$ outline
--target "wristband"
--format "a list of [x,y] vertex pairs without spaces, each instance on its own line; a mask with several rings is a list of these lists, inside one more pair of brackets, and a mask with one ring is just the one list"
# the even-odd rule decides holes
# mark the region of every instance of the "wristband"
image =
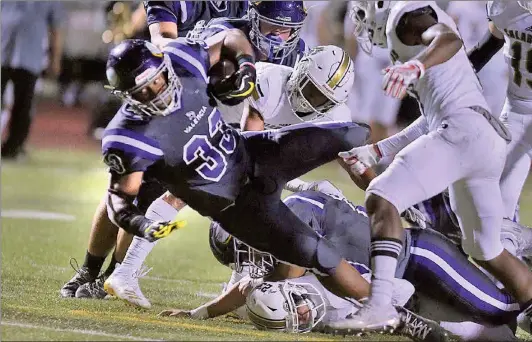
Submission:
[[209,314],[207,309],[207,305],[203,305],[199,307],[190,311],[190,314],[193,319],[204,320],[209,318]]

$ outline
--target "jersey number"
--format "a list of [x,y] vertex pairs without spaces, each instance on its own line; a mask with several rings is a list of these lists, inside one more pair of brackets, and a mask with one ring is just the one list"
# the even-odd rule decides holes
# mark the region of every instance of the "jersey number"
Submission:
[[[520,87],[522,83],[522,75],[520,69],[520,65],[522,58],[523,53],[522,46],[521,42],[515,41],[517,42],[512,43],[511,47],[511,53],[512,57],[511,66],[514,72],[513,82]],[[525,61],[526,71],[532,74],[532,49],[529,49],[526,53],[526,57]],[[527,85],[532,88],[532,80],[526,79]]]
[[[225,131],[223,122],[219,111],[215,110],[208,116],[209,130],[209,138],[205,135],[195,135],[187,142],[183,148],[183,157],[186,164],[189,165],[199,160],[204,161],[195,170],[205,179],[213,181],[219,181],[225,173],[227,168],[226,156],[232,154],[236,147],[236,140],[232,130]],[[213,146],[210,140],[219,132],[223,134],[218,146]]]

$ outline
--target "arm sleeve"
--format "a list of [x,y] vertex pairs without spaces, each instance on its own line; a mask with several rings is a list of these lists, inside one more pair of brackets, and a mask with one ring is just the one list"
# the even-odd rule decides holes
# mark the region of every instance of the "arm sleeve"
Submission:
[[488,30],[481,40],[468,52],[468,56],[471,63],[476,72],[479,72],[489,61],[503,46],[505,41],[504,39],[500,39],[492,35],[490,31]]
[[145,218],[137,207],[133,204],[134,196],[128,196],[112,189],[108,189],[107,208],[109,219],[116,225],[131,234],[138,236],[143,237],[143,233],[147,227],[155,221]]
[[207,82],[207,75],[210,68],[210,60],[208,47],[203,40],[197,40],[191,41],[184,38],[178,38],[169,43],[164,47],[163,51],[169,54],[172,60],[180,64],[180,66],[195,75],[202,78]]
[[383,157],[394,155],[404,148],[410,143],[422,135],[428,133],[428,124],[424,116],[420,116],[420,117],[407,127],[400,132],[392,136],[377,143],[377,145]]

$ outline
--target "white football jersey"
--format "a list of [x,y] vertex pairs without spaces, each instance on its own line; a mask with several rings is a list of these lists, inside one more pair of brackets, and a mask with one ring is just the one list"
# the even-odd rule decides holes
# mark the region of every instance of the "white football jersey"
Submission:
[[[482,88],[466,54],[465,48],[463,48],[446,62],[427,69],[424,77],[419,80],[414,88],[414,92],[422,106],[424,114],[428,122],[430,130],[436,129],[439,125],[443,116],[451,115],[459,109],[474,106],[478,106],[490,110],[482,94]],[[413,58],[427,47],[422,45],[408,46],[401,42],[397,36],[396,29],[400,20],[404,14],[423,7],[430,6],[435,11],[438,21],[450,27],[454,32],[459,33],[452,18],[437,6],[434,1],[398,1],[393,4],[387,21],[386,30],[388,47],[393,62],[405,62]]]
[[532,15],[518,4],[517,1],[489,1],[487,5],[488,17],[504,35],[505,43],[503,51],[508,68],[510,76],[507,92],[508,105],[511,105],[510,111],[515,111],[521,113],[532,113]]
[[[275,129],[303,122],[342,121],[351,121],[351,112],[346,104],[342,104],[334,108],[327,114],[312,113],[301,117],[295,114],[289,102],[286,86],[287,81],[294,69],[286,66],[262,62],[256,62],[257,78],[256,91],[247,100],[250,105],[261,113],[265,124],[265,129]],[[229,123],[240,123],[244,108],[243,104],[234,107],[220,106],[219,109],[225,121]]]

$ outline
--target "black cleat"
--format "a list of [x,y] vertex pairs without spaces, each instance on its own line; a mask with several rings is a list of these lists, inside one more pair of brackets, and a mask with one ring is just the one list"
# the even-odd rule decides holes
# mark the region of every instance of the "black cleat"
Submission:
[[101,276],[94,281],[80,285],[75,293],[75,298],[96,299],[104,299],[108,294],[105,292],[104,287],[105,277]]
[[408,337],[417,342],[423,341],[436,342],[445,342],[450,340],[449,333],[436,322],[425,318],[414,313],[402,307],[395,306],[401,318],[401,323],[395,333]]
[[[60,291],[60,296],[63,298],[73,298],[76,296],[76,292],[81,285],[92,282],[97,278],[91,275],[87,267],[79,268],[76,259],[72,258],[71,257],[70,262],[71,267],[77,272],[66,284],[64,284]],[[74,262],[76,266],[72,263]]]

